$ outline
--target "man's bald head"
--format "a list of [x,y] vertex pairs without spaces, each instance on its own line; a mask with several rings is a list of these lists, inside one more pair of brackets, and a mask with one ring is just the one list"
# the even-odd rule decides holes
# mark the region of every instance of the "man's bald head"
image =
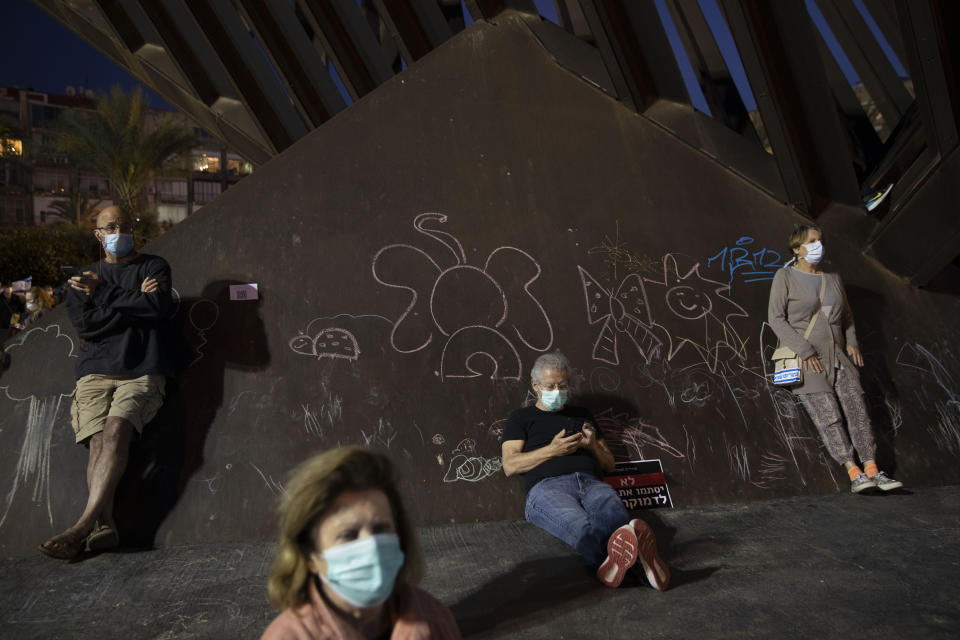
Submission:
[[104,208],[95,214],[93,220],[97,227],[104,227],[111,223],[130,222],[129,216],[125,215],[120,207],[116,205],[112,205]]

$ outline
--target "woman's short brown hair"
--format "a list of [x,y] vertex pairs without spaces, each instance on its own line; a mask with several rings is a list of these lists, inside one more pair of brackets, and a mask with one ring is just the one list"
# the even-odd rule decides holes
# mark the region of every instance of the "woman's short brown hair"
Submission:
[[812,223],[796,223],[789,237],[789,247],[791,255],[793,254],[795,250],[805,243],[809,231],[814,230],[823,233],[820,227]]
[[417,584],[422,574],[422,560],[417,536],[407,517],[393,478],[392,466],[387,457],[358,446],[348,446],[331,450],[307,460],[295,468],[287,485],[279,507],[280,519],[280,542],[270,572],[268,582],[268,593],[271,604],[280,609],[296,607],[308,601],[309,557],[313,551],[316,529],[338,496],[349,491],[381,490],[388,499],[405,561],[395,584],[395,589],[405,583]]

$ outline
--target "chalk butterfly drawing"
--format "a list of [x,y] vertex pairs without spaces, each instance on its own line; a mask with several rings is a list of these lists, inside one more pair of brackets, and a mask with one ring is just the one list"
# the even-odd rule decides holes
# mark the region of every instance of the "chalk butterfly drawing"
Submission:
[[602,325],[593,349],[593,359],[616,365],[620,363],[620,351],[623,341],[634,347],[645,362],[660,358],[671,361],[686,349],[693,364],[705,364],[710,371],[715,371],[723,359],[746,359],[745,340],[741,338],[731,323],[732,318],[748,316],[745,310],[729,298],[729,285],[703,277],[699,271],[699,262],[681,275],[675,255],[668,254],[663,257],[663,280],[654,280],[632,273],[623,278],[615,291],[605,287],[582,267],[578,267],[583,288],[589,325]]
[[447,223],[447,216],[439,213],[423,213],[414,218],[413,227],[417,232],[435,241],[430,247],[435,255],[412,244],[391,244],[380,249],[373,257],[371,268],[373,277],[379,284],[406,292],[410,301],[391,328],[390,341],[392,348],[400,353],[414,353],[428,348],[435,340],[442,343],[440,358],[440,374],[443,379],[487,377],[494,379],[520,380],[522,367],[517,343],[540,353],[551,348],[554,339],[552,325],[543,307],[530,288],[543,272],[536,260],[523,250],[508,245],[492,250],[481,267],[468,264],[463,246],[455,236],[432,225]]

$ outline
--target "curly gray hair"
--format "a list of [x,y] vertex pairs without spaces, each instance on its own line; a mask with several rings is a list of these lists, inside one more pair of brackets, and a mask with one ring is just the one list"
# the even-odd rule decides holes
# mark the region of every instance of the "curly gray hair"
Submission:
[[573,370],[572,365],[567,357],[559,351],[554,351],[556,352],[540,355],[534,363],[530,374],[533,381],[538,383],[541,381],[543,372],[548,369],[563,371],[570,375]]

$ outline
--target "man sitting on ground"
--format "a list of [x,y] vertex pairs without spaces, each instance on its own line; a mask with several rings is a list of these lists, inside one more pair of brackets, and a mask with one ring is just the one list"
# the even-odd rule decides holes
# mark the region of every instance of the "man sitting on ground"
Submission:
[[615,490],[602,480],[602,473],[614,470],[614,457],[604,442],[594,419],[586,409],[566,405],[571,364],[563,354],[556,352],[539,356],[531,372],[531,385],[537,396],[537,404],[512,411],[503,431],[502,442],[503,469],[506,475],[523,474],[527,491],[525,514],[526,519],[574,548],[596,572],[596,576],[605,586],[616,587],[620,585],[627,570],[640,560],[646,578],[652,587],[662,591],[668,587],[669,569],[658,554],[656,538],[648,525],[639,519],[632,520]]

